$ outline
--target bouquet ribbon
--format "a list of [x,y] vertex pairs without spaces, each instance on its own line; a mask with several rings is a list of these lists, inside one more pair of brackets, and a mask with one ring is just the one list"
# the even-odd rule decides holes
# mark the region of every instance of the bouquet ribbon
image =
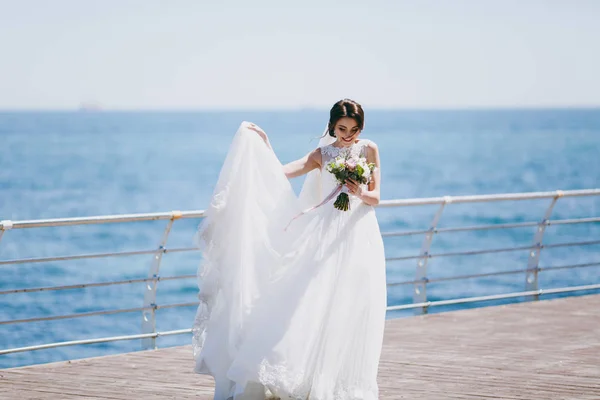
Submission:
[[304,210],[293,218],[290,221],[284,229],[286,232],[288,228],[292,222],[301,216],[323,205],[333,199],[335,195],[337,195],[342,189],[343,185],[339,184],[322,202],[317,205],[311,207]]

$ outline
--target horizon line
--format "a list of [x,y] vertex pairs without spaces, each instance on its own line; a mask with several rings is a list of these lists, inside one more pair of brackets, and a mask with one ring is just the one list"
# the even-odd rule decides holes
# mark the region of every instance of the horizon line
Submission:
[[[231,112],[291,112],[314,111],[316,112],[329,111],[330,107],[324,106],[296,106],[294,107],[275,107],[271,108],[265,107],[260,107],[256,108],[250,107],[164,107],[165,108],[151,107],[129,108],[128,107],[118,108],[101,107],[97,108],[40,108],[36,107],[6,108],[0,107],[0,113],[13,112],[75,112],[80,113],[127,112]],[[525,106],[521,105],[471,106],[454,106],[450,107],[442,106],[420,107],[408,106],[379,106],[367,107],[371,111],[483,111],[536,110],[600,110],[600,104],[596,105],[529,105]]]

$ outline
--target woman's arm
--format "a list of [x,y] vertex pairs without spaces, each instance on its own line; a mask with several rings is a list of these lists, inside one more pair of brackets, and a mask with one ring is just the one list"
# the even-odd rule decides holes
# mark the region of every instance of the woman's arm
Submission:
[[[317,148],[299,159],[283,165],[283,171],[288,179],[300,176],[305,174],[316,168],[320,168],[322,160],[320,148]],[[253,124],[248,128],[259,134],[269,149],[273,150],[269,141],[268,137],[265,132],[256,125]]]
[[378,205],[380,201],[380,186],[381,182],[380,163],[379,153],[377,145],[373,142],[369,142],[367,146],[367,163],[375,163],[375,168],[368,186],[368,190],[362,189],[360,185],[358,185],[356,181],[348,180],[347,185],[351,193],[358,197],[367,204],[374,206]]
[[314,169],[320,168],[321,164],[321,153],[320,148],[317,148],[301,158],[284,165],[283,170],[285,174],[288,179],[303,175],[309,172]]

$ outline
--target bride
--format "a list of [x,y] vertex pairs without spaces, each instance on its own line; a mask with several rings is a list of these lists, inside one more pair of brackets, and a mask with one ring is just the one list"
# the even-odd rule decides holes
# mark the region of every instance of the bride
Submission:
[[[243,122],[235,135],[223,166],[209,207],[195,237],[204,257],[198,272],[200,301],[193,328],[193,344],[196,373],[213,375],[215,381],[214,399],[252,400],[269,398],[323,400],[378,399],[377,373],[382,344],[386,309],[386,285],[384,247],[374,209],[380,198],[380,163],[378,149],[374,142],[360,137],[364,124],[364,115],[361,105],[346,98],[333,105],[327,129],[317,148],[298,160],[282,165],[277,158],[264,131],[254,124]],[[341,190],[349,194],[349,209],[345,211],[335,208],[331,200],[339,188],[334,176],[326,167],[331,160],[343,154],[363,156],[376,166],[367,185],[348,179]],[[308,174],[298,197],[287,179]]]

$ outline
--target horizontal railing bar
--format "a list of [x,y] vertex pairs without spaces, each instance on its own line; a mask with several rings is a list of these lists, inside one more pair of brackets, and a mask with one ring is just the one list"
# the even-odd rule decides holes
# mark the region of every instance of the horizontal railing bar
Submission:
[[[536,226],[540,225],[540,222],[523,222],[521,223],[512,223],[488,225],[440,228],[438,228],[431,230],[427,229],[408,231],[387,232],[383,232],[381,236],[408,236],[420,234],[434,233],[434,234],[451,232],[472,231],[485,230],[504,229],[528,227]],[[562,220],[549,220],[544,223],[544,225],[551,225],[574,224],[587,223],[600,222],[600,217],[594,217],[592,218],[564,219]]]
[[77,284],[60,286],[44,287],[15,289],[0,291],[0,295],[19,293],[27,293],[48,291],[52,291],[76,289],[92,287],[98,287],[115,285],[139,283],[151,281],[160,281],[184,279],[196,278],[196,275],[181,275],[177,276],[163,277],[159,276],[155,278],[144,278],[115,281],[92,283]]
[[[192,279],[198,277],[194,274],[183,275],[163,277],[161,276],[154,278],[144,278],[94,283],[89,283],[48,287],[24,288],[0,291],[0,295],[20,293],[27,293],[47,291],[53,291],[107,286],[125,284],[140,283],[150,281],[162,281],[173,280]],[[481,274],[464,275],[449,277],[428,279],[427,282],[431,283],[443,281],[464,279],[485,277],[511,274],[527,272],[527,269],[494,272]],[[579,268],[595,266],[600,266],[600,262],[589,263],[559,266],[539,267],[537,271],[548,271],[553,270]],[[421,283],[423,280],[411,280],[409,281],[394,282],[386,284],[389,287],[410,284]]]
[[392,237],[407,236],[430,233],[432,231],[425,229],[420,229],[422,230],[403,231],[399,231],[381,232],[381,236],[384,237]]
[[421,255],[413,256],[391,257],[386,258],[386,261],[397,261],[426,258],[435,258],[466,255],[475,255],[505,252],[529,250],[534,250],[548,248],[591,245],[600,244],[600,240],[593,241],[574,242],[551,244],[546,244],[539,246],[526,246],[507,248],[489,249],[458,252],[439,253],[435,254]]
[[[48,227],[67,226],[91,224],[117,223],[128,222],[136,222],[162,220],[179,219],[200,218],[205,216],[205,210],[195,210],[191,211],[179,211],[152,213],[124,214],[120,215],[110,215],[86,217],[63,218],[34,220],[12,221],[10,229],[21,229],[41,227]],[[5,229],[4,224],[0,220],[0,231]]]
[[585,190],[555,191],[549,192],[514,193],[510,194],[475,195],[471,196],[450,196],[426,198],[410,199],[384,200],[379,203],[378,207],[386,207],[409,206],[423,205],[468,203],[519,200],[530,200],[561,197],[595,196],[600,195],[600,189],[587,189]]
[[197,247],[183,247],[181,248],[166,248],[164,249],[164,253],[187,252],[194,251],[199,251],[199,248]]
[[551,220],[547,221],[547,225],[554,225],[569,224],[590,223],[596,222],[600,222],[600,217],[592,217],[588,218],[567,219],[557,220]]
[[[194,210],[190,211],[177,211],[153,213],[146,213],[84,217],[13,221],[8,221],[11,225],[6,227],[4,222],[0,220],[0,230],[11,229],[19,229],[39,227],[49,227],[109,223],[136,222],[158,220],[201,218],[206,215],[206,210]],[[575,190],[544,192],[519,193],[463,196],[451,196],[424,198],[382,200],[377,207],[413,206],[420,205],[452,203],[465,203],[499,201],[516,200],[527,200],[560,197],[595,196],[600,195],[600,189],[587,189],[583,190]]]
[[600,266],[600,262],[592,262],[590,263],[586,263],[569,265],[559,266],[538,267],[539,272],[540,271],[547,271],[564,269],[579,268],[589,267],[596,266]]
[[0,295],[19,293],[27,293],[49,291],[54,291],[76,289],[92,287],[98,287],[114,285],[125,284],[139,283],[154,280],[154,278],[141,278],[139,279],[131,279],[127,280],[106,282],[90,283],[68,285],[47,287],[25,288],[8,290],[0,291]]
[[4,260],[0,260],[0,266],[4,265],[15,264],[38,263],[44,262],[61,261],[67,261],[85,259],[103,258],[117,256],[130,256],[137,255],[152,254],[157,252],[160,250],[155,249],[153,250],[144,250],[120,252],[104,253],[85,254],[81,255],[62,256],[35,258]]
[[157,305],[156,308],[159,309],[173,308],[180,307],[196,306],[200,304],[200,302],[188,302],[186,303],[180,303],[164,305]]
[[576,264],[571,265],[559,266],[540,267],[531,270],[527,269],[511,270],[478,274],[464,275],[420,280],[415,280],[387,283],[388,287],[410,284],[414,284],[426,282],[427,283],[432,283],[446,281],[465,279],[477,278],[522,273],[532,271],[547,271],[563,269],[583,268],[585,267],[600,266],[600,262],[596,262],[592,263]]
[[523,223],[515,223],[492,225],[471,226],[442,228],[438,228],[431,230],[426,230],[404,231],[382,233],[382,236],[407,236],[419,234],[423,234],[432,233],[436,234],[441,233],[448,232],[471,231],[482,230],[503,229],[512,228],[529,227],[539,225],[539,222],[525,222]]
[[53,316],[43,317],[38,317],[25,319],[15,320],[10,320],[0,321],[0,325],[23,323],[57,320],[78,318],[85,317],[100,315],[104,315],[124,313],[140,311],[149,310],[155,308],[150,306],[151,307],[140,307],[127,309],[107,310],[73,314]]
[[185,248],[159,249],[147,250],[129,251],[123,252],[101,253],[86,254],[80,255],[33,258],[24,259],[0,260],[0,266],[5,265],[9,265],[46,262],[59,261],[66,261],[86,259],[103,258],[111,257],[128,256],[149,254],[153,254],[158,252],[169,253],[179,252],[198,251],[198,248],[194,247],[183,247]]
[[[0,266],[5,265],[48,262],[55,261],[65,261],[83,259],[103,258],[117,256],[127,256],[149,254],[160,252],[167,253],[181,252],[198,251],[197,247],[184,247],[182,248],[144,250],[124,252],[100,253],[81,255],[49,257],[6,260],[0,261]],[[477,250],[465,252],[456,252],[432,254],[427,256],[428,258],[454,256],[461,255],[475,255],[502,252],[518,251],[542,248],[565,247],[570,246],[600,244],[600,240],[596,241],[575,242],[552,244],[547,244],[540,246],[527,246],[508,248],[493,249]],[[405,256],[403,257],[391,257],[385,259],[388,261],[396,261],[423,258],[426,256]]]
[[116,336],[103,338],[89,339],[53,343],[23,347],[18,348],[4,349],[0,350],[0,355],[21,352],[54,348],[68,346],[109,342],[126,340],[130,340],[150,338],[156,338],[162,336],[166,336],[190,333],[193,331],[190,328],[178,330],[132,335]]
[[187,275],[170,276],[164,277],[159,277],[159,281],[175,280],[182,279],[186,279],[197,278],[197,275],[195,274],[189,274]]
[[600,244],[600,240],[596,240],[592,241],[578,242],[566,243],[546,244],[542,245],[541,248],[551,248],[566,247],[574,245],[589,245]]
[[495,272],[479,274],[466,275],[462,275],[447,277],[436,278],[423,280],[419,280],[403,281],[399,282],[391,283],[387,285],[388,287],[393,286],[398,286],[402,285],[409,284],[423,283],[424,280],[427,284],[431,283],[455,280],[475,278],[493,276],[514,274],[518,273],[522,273],[528,271],[525,269],[520,269],[518,270],[514,270]]
[[139,307],[135,308],[111,310],[97,311],[82,313],[64,315],[43,317],[38,317],[25,319],[0,321],[0,325],[45,321],[56,320],[69,319],[101,315],[115,314],[157,309],[183,307],[195,305],[199,305],[199,302],[191,302],[187,303],[179,303],[163,305],[154,305],[146,307]]
[[495,249],[477,250],[461,252],[457,252],[441,253],[425,255],[412,256],[394,257],[386,258],[387,261],[396,261],[416,259],[425,258],[431,258],[444,257],[464,255],[475,255],[493,253],[503,252],[520,251],[526,250],[537,249],[537,246],[521,246],[523,247],[503,248]]
[[[0,266],[5,265],[9,265],[58,261],[65,261],[87,259],[152,254],[161,250],[159,249],[152,249],[150,250],[143,250],[122,252],[100,253],[78,255],[35,258],[4,260],[0,260]],[[401,232],[382,232],[382,237],[407,236],[419,234],[452,232],[511,228],[520,227],[526,227],[540,225],[536,222],[527,222],[523,223],[460,227],[446,228],[439,228],[432,230],[420,230]],[[547,221],[545,225],[550,225],[597,222],[600,222],[600,218],[587,218],[583,219],[578,219]],[[482,250],[477,252],[463,253],[447,253],[447,255],[436,255],[436,257],[454,255],[469,255],[484,254],[488,252],[499,252],[525,250],[530,248],[518,247],[516,248],[489,250]],[[185,247],[181,248],[162,249],[163,253],[168,253],[198,251],[198,247]],[[420,256],[409,256],[407,257],[401,257],[389,258],[388,261],[394,261],[421,258]],[[574,245],[569,243],[563,244],[541,246],[544,247],[560,247]],[[582,244],[589,244],[583,241]]]
[[451,305],[458,304],[476,302],[505,299],[519,297],[524,297],[545,295],[572,292],[576,291],[593,290],[600,289],[600,284],[594,284],[590,285],[587,285],[571,287],[530,291],[504,294],[473,297],[448,300],[434,301],[401,305],[387,307],[386,311],[393,311],[418,308],[427,307]]

